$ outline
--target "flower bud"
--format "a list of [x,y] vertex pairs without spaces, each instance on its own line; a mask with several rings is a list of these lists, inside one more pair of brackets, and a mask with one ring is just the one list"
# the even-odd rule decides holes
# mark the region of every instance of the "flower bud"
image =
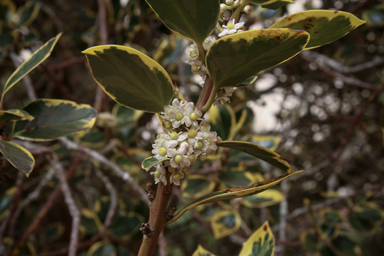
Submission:
[[170,173],[174,173],[176,170],[176,168],[174,168],[170,166],[169,168],[168,166],[168,170]]
[[207,156],[205,155],[200,155],[199,159],[202,161],[205,161],[207,158]]
[[232,6],[231,5],[235,2],[233,0],[227,0],[225,1],[226,5]]
[[253,8],[249,5],[247,5],[243,8],[243,12],[245,12],[247,14],[251,13],[252,9]]
[[167,130],[168,129],[172,128],[172,123],[170,121],[166,121],[164,122],[164,126]]

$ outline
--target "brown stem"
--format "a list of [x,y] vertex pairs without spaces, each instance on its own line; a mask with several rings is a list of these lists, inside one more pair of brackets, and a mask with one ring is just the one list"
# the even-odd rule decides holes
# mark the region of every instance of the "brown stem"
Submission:
[[150,216],[149,220],[148,225],[144,225],[148,230],[142,230],[143,234],[143,238],[141,246],[139,251],[138,256],[152,256],[155,250],[158,238],[165,225],[166,219],[166,210],[171,194],[172,188],[172,184],[169,183],[165,186],[161,181],[158,185],[157,190],[156,197],[153,203],[150,208]]

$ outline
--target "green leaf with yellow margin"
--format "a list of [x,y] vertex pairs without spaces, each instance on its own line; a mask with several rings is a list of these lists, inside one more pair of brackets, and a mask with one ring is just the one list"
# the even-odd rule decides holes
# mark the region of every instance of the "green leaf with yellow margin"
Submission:
[[203,204],[220,201],[249,196],[262,192],[273,186],[290,177],[300,173],[304,171],[297,171],[295,172],[286,174],[278,177],[252,184],[251,186],[244,188],[232,188],[214,192],[199,198],[187,205],[181,210],[173,216],[171,220],[166,223],[169,224],[175,221],[181,217],[185,212],[194,207]]
[[211,126],[211,131],[216,131],[218,136],[225,140],[229,140],[232,139],[235,131],[236,125],[236,119],[235,114],[231,106],[227,104],[226,104],[222,106],[216,105],[217,106],[212,106],[209,110],[209,122]]
[[269,226],[269,224],[267,220],[259,229],[254,232],[248,240],[244,243],[241,251],[240,252],[239,256],[272,256],[274,255],[275,247],[275,243],[273,234]]
[[146,0],[146,1],[158,16],[163,23],[170,29],[180,35],[195,42],[200,45],[202,45],[203,41],[212,33],[218,21],[220,9],[220,1],[216,0],[190,0],[186,1],[164,0]]
[[102,224],[97,214],[96,213],[85,208],[83,208],[81,212],[80,227],[80,231],[83,235],[88,236],[98,233],[102,228]]
[[183,196],[187,198],[196,198],[212,192],[215,187],[215,182],[214,182],[207,177],[203,175],[202,175],[192,174],[194,175],[189,175],[187,179],[182,183],[181,189],[183,193]]
[[127,107],[148,112],[153,112],[157,113],[163,111],[165,105],[169,105],[174,95],[174,88],[171,79],[163,67],[155,61],[146,55],[132,48],[123,46],[113,45],[103,45],[89,48],[83,51],[87,58],[93,77],[101,88],[115,101]]
[[108,230],[109,234],[115,239],[125,240],[131,237],[139,231],[140,225],[144,222],[144,218],[139,214],[134,212],[127,213],[120,211],[114,218],[112,223]]
[[192,256],[215,256],[214,254],[210,252],[205,249],[200,245],[198,245],[198,247],[195,251]]
[[233,149],[241,151],[256,157],[274,166],[275,167],[280,169],[289,173],[291,172],[291,168],[289,164],[285,161],[281,159],[280,160],[280,155],[271,150],[268,149],[256,144],[248,142],[234,141],[224,141],[216,144],[219,147],[224,147]]
[[22,139],[37,141],[46,141],[58,139],[58,138],[72,134],[90,129],[94,124],[96,120],[96,111],[88,105],[84,104],[76,104],[75,102],[64,100],[43,99],[39,99],[32,102],[23,109],[25,111],[35,117],[31,122],[27,121],[19,121],[15,122],[14,128],[12,136]]
[[114,245],[106,241],[100,241],[95,243],[88,249],[86,256],[116,256],[116,249]]
[[275,151],[279,144],[280,144],[281,138],[274,136],[268,136],[251,135],[247,135],[241,138],[243,139],[241,140],[253,143],[266,148],[270,150]]
[[275,66],[288,60],[301,52],[309,41],[309,34],[304,31],[297,31],[289,29],[264,29],[262,30],[252,30],[223,37],[214,43],[208,52],[206,59],[207,69],[210,76],[214,82],[216,88],[231,87],[237,86],[241,84],[247,79],[261,71]]
[[170,158],[158,156],[151,156],[147,158],[142,162],[142,163],[141,167],[147,171],[155,165],[160,162],[165,161],[170,159]]
[[36,18],[39,12],[40,8],[40,3],[38,2],[26,2],[26,4],[18,9],[18,25],[28,27]]
[[11,109],[9,110],[0,110],[0,124],[7,121],[13,121],[26,120],[31,121],[35,118],[27,112],[19,109]]
[[61,33],[55,37],[51,39],[47,42],[30,56],[30,58],[28,59],[19,66],[12,74],[5,83],[1,99],[0,105],[4,104],[3,103],[4,97],[7,92],[19,81],[26,75],[47,58],[49,57],[55,45],[59,39],[61,35]]
[[16,7],[13,1],[9,0],[2,0],[0,3],[0,21],[4,21],[7,23],[9,22],[16,11]]
[[41,239],[43,243],[48,243],[53,242],[60,238],[64,233],[65,229],[65,226],[60,222],[54,222],[47,225],[47,226],[41,234]]
[[220,211],[218,212],[212,217],[211,222],[212,228],[214,235],[214,239],[219,239],[229,235],[236,231],[240,228],[242,220],[241,219],[240,214],[236,211],[230,211],[224,210],[226,211]]
[[310,40],[304,50],[315,48],[332,42],[344,36],[357,27],[365,23],[365,21],[359,19],[355,16],[347,12],[326,10],[312,10],[296,13],[283,18],[271,26],[270,28],[288,28],[296,30],[304,30],[310,34]]
[[246,207],[253,208],[259,208],[271,206],[281,202],[284,198],[280,191],[274,189],[270,189],[268,190],[258,194],[253,195],[248,197],[244,197],[242,202]]
[[276,10],[281,7],[287,4],[291,3],[295,3],[294,1],[288,0],[279,0],[275,2],[270,4],[262,5],[263,8],[266,8]]
[[25,175],[28,177],[32,171],[35,164],[35,161],[31,153],[23,147],[17,144],[12,142],[4,141],[0,140],[0,151],[3,155],[14,167],[20,171]]
[[271,4],[278,1],[279,0],[249,0],[249,3],[254,4],[260,5],[265,4]]
[[9,212],[11,204],[13,197],[17,190],[17,186],[13,186],[4,192],[2,192],[2,195],[0,197],[0,221],[4,219],[8,212]]

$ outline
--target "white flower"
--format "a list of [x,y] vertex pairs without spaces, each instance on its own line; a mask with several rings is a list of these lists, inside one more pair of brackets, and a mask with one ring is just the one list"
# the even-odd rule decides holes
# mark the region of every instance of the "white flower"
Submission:
[[164,185],[167,185],[166,171],[164,167],[160,164],[155,165],[156,169],[156,171],[149,174],[154,175],[155,183],[156,184],[162,181]]
[[222,37],[228,35],[234,34],[234,33],[238,32],[239,29],[243,27],[244,23],[245,22],[241,22],[235,23],[235,19],[232,19],[234,20],[228,22],[227,25],[222,25],[223,28],[226,28],[217,36]]
[[189,102],[184,105],[185,112],[184,123],[187,127],[196,126],[198,125],[198,120],[201,120],[202,113],[201,111],[196,109],[193,102]]
[[234,88],[230,88],[227,87],[220,89],[217,93],[214,100],[213,105],[221,104],[219,105],[223,106],[226,102],[230,102],[230,98],[228,97],[231,97],[234,91]]
[[210,36],[206,38],[203,43],[203,48],[207,51],[208,51],[216,40],[213,36]]
[[189,61],[196,60],[198,59],[199,55],[199,51],[198,47],[196,43],[193,43],[190,47],[187,52],[188,54],[188,59]]
[[162,157],[167,157],[167,153],[169,148],[173,148],[177,146],[178,145],[178,141],[175,141],[170,138],[170,136],[164,133],[159,133],[161,134],[158,134],[156,141],[155,139],[155,144],[152,144],[153,149],[151,153],[157,157],[161,156]]
[[170,162],[170,166],[174,168],[180,168],[189,167],[190,163],[189,159],[187,154],[189,150],[189,144],[185,142],[184,142],[180,144],[179,149],[170,149],[168,150],[168,154],[171,158]]
[[171,174],[170,178],[170,182],[172,185],[172,183],[178,186],[180,186],[180,181],[183,177],[184,179],[184,173],[182,171],[178,170]]
[[164,121],[168,121],[171,122],[173,128],[177,128],[181,126],[184,122],[183,119],[185,115],[185,111],[183,107],[183,103],[178,100],[179,99],[174,99],[172,103],[172,106],[170,105],[164,107],[164,112],[161,112],[161,115]]

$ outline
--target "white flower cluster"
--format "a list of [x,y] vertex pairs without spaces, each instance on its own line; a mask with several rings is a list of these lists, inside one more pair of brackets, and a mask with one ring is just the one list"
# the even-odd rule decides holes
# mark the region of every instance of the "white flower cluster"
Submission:
[[[198,74],[203,77],[205,77],[207,73],[207,70],[205,66],[202,62],[201,56],[200,56],[198,47],[196,43],[193,43],[188,50],[188,60],[184,62],[192,66],[191,68],[192,72]],[[205,51],[208,51],[216,39],[214,37],[210,36],[208,37],[207,37],[203,43],[203,47]]]
[[157,157],[166,157],[171,159],[163,161],[156,165],[156,171],[150,173],[154,175],[156,185],[160,181],[167,185],[167,175],[169,175],[169,182],[180,186],[180,179],[184,178],[183,170],[188,170],[192,163],[197,159],[204,161],[209,156],[213,155],[217,148],[217,143],[221,141],[216,132],[211,132],[210,127],[202,117],[202,112],[196,109],[193,102],[182,102],[175,98],[172,104],[164,107],[164,112],[160,113],[164,123],[163,127],[165,131],[159,134],[153,145],[152,153]]

